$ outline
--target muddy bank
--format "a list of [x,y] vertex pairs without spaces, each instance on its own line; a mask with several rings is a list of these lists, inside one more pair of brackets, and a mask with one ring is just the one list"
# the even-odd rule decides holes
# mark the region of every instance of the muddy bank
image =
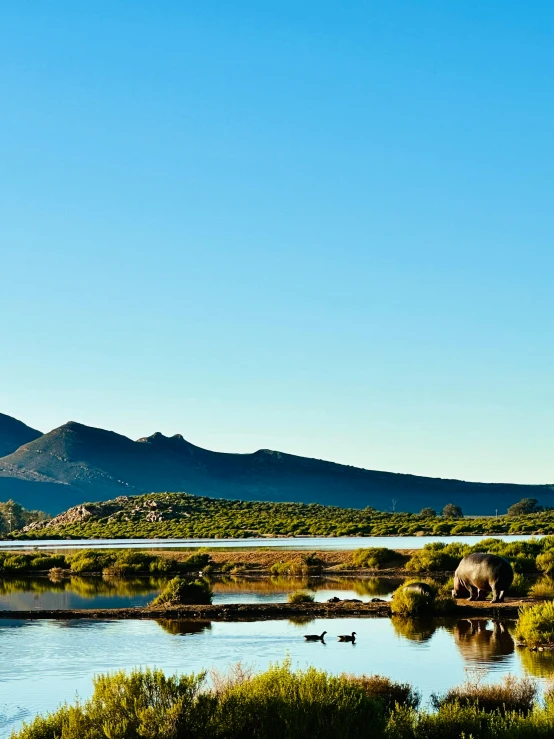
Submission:
[[[391,617],[390,603],[382,602],[356,603],[349,600],[337,603],[306,603],[302,604],[268,603],[204,605],[189,605],[167,608],[76,609],[42,610],[0,610],[0,619],[54,619],[58,620],[93,619],[122,620],[126,619],[209,620],[264,620],[300,618]],[[449,617],[462,618],[473,616],[516,619],[519,609],[525,604],[538,602],[530,599],[518,599],[500,603],[459,601]]]

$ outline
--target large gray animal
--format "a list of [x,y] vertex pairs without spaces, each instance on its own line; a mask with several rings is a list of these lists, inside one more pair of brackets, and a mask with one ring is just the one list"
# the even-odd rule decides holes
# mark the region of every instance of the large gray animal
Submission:
[[469,600],[475,600],[484,599],[486,593],[492,592],[492,602],[503,602],[505,593],[513,582],[513,570],[511,564],[503,558],[496,555],[479,552],[475,552],[463,558],[456,569],[454,577],[454,586],[452,592],[452,597],[457,598],[469,594]]
[[426,596],[431,599],[434,599],[434,591],[427,583],[423,582],[413,582],[406,585],[402,588],[404,591],[413,592]]

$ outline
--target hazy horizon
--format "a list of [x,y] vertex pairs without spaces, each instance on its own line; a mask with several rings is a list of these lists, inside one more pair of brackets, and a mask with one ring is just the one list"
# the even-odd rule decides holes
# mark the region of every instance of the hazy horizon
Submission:
[[85,3],[6,0],[0,11],[1,114],[2,334],[0,373],[0,410],[44,432],[71,420],[138,438],[159,431],[217,451],[246,452],[266,448],[378,470],[486,482],[552,483],[554,434],[553,250],[554,146],[553,50],[554,5],[494,1],[485,5],[387,3],[269,2],[131,4],[116,0]]

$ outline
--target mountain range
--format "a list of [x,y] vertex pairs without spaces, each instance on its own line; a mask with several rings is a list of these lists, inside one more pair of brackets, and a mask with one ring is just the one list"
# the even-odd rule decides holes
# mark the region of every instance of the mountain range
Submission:
[[390,510],[394,504],[397,510],[416,512],[427,506],[439,509],[451,502],[460,505],[468,515],[504,513],[508,507],[524,497],[535,497],[544,505],[554,505],[554,485],[523,485],[504,483],[478,483],[369,470],[268,450],[259,450],[251,454],[235,454],[210,451],[191,444],[180,435],[167,437],[158,432],[135,441],[118,433],[71,422],[43,434],[8,416],[0,414],[0,484],[0,500],[14,499],[27,508],[40,509],[55,514],[83,502],[108,500],[118,496],[164,491],[247,500],[316,503],[358,508],[372,506],[380,510]]

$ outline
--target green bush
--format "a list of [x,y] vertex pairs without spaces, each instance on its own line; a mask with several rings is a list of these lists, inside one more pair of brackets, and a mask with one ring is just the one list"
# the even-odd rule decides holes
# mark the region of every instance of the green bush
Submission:
[[441,550],[434,550],[425,548],[415,552],[405,566],[406,571],[419,572],[442,572],[455,570],[459,562],[459,558]]
[[530,588],[529,595],[534,598],[554,599],[554,581],[550,576],[545,576],[534,583]]
[[179,563],[173,558],[158,557],[150,562],[148,568],[150,573],[154,575],[164,575],[179,571]]
[[379,701],[385,711],[392,712],[397,705],[406,708],[414,709],[418,707],[421,700],[421,696],[419,692],[414,690],[410,684],[406,683],[397,683],[386,677],[378,675],[365,676],[365,675],[360,676],[348,675],[347,678],[362,689],[367,696]]
[[537,555],[536,560],[536,566],[538,570],[546,574],[550,574],[554,573],[554,550],[549,550],[544,552]]
[[313,595],[305,592],[301,591],[289,594],[288,598],[288,602],[293,604],[300,603],[313,603],[315,599]]
[[202,569],[211,563],[211,558],[209,553],[203,552],[195,552],[182,562],[180,568],[184,571],[204,570]]
[[391,602],[391,612],[396,615],[407,616],[411,616],[426,613],[430,613],[433,609],[433,604],[436,593],[436,589],[431,584],[427,583],[432,590],[431,595],[407,589],[407,585],[419,583],[421,581],[409,580],[394,591]]
[[112,566],[116,560],[116,556],[113,552],[93,550],[81,550],[66,556],[66,559],[70,566],[72,572],[92,572],[96,573],[101,572],[106,568]]
[[515,573],[533,573],[537,571],[536,561],[535,557],[523,554],[519,554],[514,557],[508,558],[512,565],[513,569]]
[[293,563],[289,562],[280,562],[278,563],[274,563],[270,568],[270,573],[273,575],[286,575],[291,574],[291,570],[293,569]]
[[523,608],[520,613],[516,627],[515,634],[517,640],[529,647],[533,647],[554,644],[554,601],[546,601],[541,603]]
[[404,557],[399,553],[390,549],[382,547],[371,547],[367,548],[360,548],[354,551],[352,555],[352,563],[354,567],[364,568],[381,569],[397,566],[404,561]]
[[530,581],[521,574],[516,572],[512,583],[507,592],[508,595],[515,597],[524,597],[528,595],[531,587]]
[[213,593],[209,584],[206,580],[199,579],[192,581],[184,579],[180,577],[176,577],[169,581],[160,594],[152,601],[151,606],[174,606],[186,604],[208,604],[212,602]]

